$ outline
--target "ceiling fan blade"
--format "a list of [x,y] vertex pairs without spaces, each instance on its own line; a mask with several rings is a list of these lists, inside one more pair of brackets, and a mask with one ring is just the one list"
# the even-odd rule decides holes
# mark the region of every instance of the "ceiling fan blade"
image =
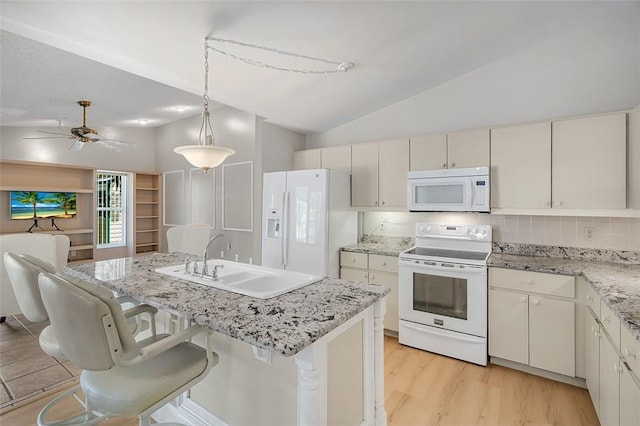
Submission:
[[47,137],[23,137],[22,139],[64,139],[75,139],[74,137],[70,136],[49,136]]
[[68,150],[71,151],[79,151],[84,147],[85,143],[78,140],[70,146]]
[[46,131],[37,131],[38,133],[42,133],[49,134],[65,136],[72,137],[67,133],[50,132]]
[[102,138],[98,138],[96,142],[106,147],[119,150],[128,149],[132,149],[136,148],[136,144],[132,142],[124,141],[113,139]]

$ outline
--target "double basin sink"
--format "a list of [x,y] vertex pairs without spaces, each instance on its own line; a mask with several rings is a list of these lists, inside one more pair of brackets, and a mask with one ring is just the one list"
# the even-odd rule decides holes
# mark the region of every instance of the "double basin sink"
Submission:
[[217,268],[217,280],[209,276],[203,277],[199,274],[187,273],[183,264],[155,269],[158,273],[186,281],[261,299],[268,299],[297,289],[321,280],[321,276],[291,271],[276,269],[224,260],[208,260],[207,265],[208,271],[214,271],[216,266],[222,266]]

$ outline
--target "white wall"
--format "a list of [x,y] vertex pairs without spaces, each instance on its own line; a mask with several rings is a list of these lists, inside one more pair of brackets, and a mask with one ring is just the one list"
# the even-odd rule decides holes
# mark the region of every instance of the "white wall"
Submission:
[[307,136],[306,149],[318,147],[466,129],[487,127],[587,114],[630,109],[640,104],[640,2],[632,5],[583,27],[478,69],[439,86],[326,132]]
[[[292,168],[294,150],[304,149],[304,136],[269,123],[265,123],[263,119],[252,114],[229,107],[221,107],[212,111],[211,119],[216,138],[216,144],[235,149],[237,153],[225,160],[224,165],[248,161],[253,161],[253,232],[226,230],[222,228],[222,165],[210,172],[215,174],[216,187],[215,200],[215,226],[211,234],[223,233],[232,240],[232,250],[224,255],[226,259],[234,260],[237,253],[240,262],[248,262],[250,257],[255,264],[261,263],[261,231],[262,177],[264,171],[288,170]],[[189,169],[194,168],[183,157],[173,152],[173,148],[180,145],[197,144],[201,120],[199,115],[158,127],[156,131],[156,165],[159,172],[183,170],[185,178],[185,213],[184,223],[190,223],[190,212]],[[212,257],[218,257],[225,244],[217,244],[208,251]],[[166,252],[166,241],[161,249]],[[203,198],[209,194],[200,194]],[[165,233],[168,228],[163,227]]]
[[67,165],[72,165],[116,171],[154,171],[156,167],[155,160],[155,128],[105,128],[100,130],[106,137],[136,143],[136,148],[118,151],[95,144],[88,144],[79,151],[67,151],[74,141],[67,139],[23,139],[23,137],[37,137],[46,136],[36,130],[48,131],[59,133],[68,133],[70,129],[46,128],[14,127],[0,127],[0,160],[7,161],[27,161]]

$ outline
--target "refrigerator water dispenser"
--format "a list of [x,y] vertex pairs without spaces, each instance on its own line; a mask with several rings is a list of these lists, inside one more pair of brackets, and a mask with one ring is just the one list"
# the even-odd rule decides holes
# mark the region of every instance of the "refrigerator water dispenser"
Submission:
[[270,209],[267,214],[267,237],[272,238],[281,238],[281,212],[277,209]]

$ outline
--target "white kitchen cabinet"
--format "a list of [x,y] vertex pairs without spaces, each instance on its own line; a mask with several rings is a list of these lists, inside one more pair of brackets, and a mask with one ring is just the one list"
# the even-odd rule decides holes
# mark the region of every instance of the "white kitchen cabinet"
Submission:
[[477,130],[470,130],[451,133],[447,133],[447,152],[448,168],[458,168],[490,166],[490,133],[489,129],[479,129]]
[[410,170],[426,170],[448,168],[457,168],[489,166],[490,162],[489,129],[480,129],[443,134],[429,135],[411,138],[410,145]]
[[294,170],[318,169],[322,167],[321,162],[321,149],[311,149],[307,150],[298,151],[294,152]]
[[359,144],[352,145],[352,206],[359,207],[366,207],[377,206],[378,202],[378,142],[373,143]]
[[575,303],[571,300],[561,300],[530,294],[529,299],[529,366],[566,375],[571,377],[575,377]]
[[491,129],[491,208],[551,208],[551,122],[546,122],[526,125]]
[[575,278],[561,275],[512,270],[497,268],[489,268],[489,355],[572,377],[575,377]]
[[351,176],[351,160],[352,156],[351,151],[351,145],[342,145],[340,146],[336,146],[321,148],[321,168],[339,170]]
[[436,134],[410,138],[410,170],[414,171],[447,168],[447,134]]
[[607,426],[615,426],[619,425],[620,380],[620,360],[617,351],[612,343],[605,334],[600,340],[599,354],[600,358],[599,370],[600,374],[599,405],[598,416],[602,425]]
[[529,364],[529,347],[528,330],[529,326],[528,315],[528,295],[507,291],[492,289],[489,292],[489,337],[488,342],[490,355],[524,364]]
[[352,145],[352,207],[399,207],[406,208],[406,179],[409,166],[409,141],[404,139],[392,140]]
[[384,328],[397,333],[399,328],[398,275],[398,258],[394,256],[390,256],[360,253],[341,251],[340,260],[340,279],[383,285],[389,287],[392,291],[387,295],[386,302],[386,311],[384,321]]
[[591,312],[587,312],[587,329],[585,342],[586,356],[586,384],[594,407],[597,414],[599,414],[600,394],[600,354],[599,350],[600,346],[601,333],[600,326],[596,318]]
[[620,377],[620,401],[619,422],[620,426],[637,426],[640,422],[640,384],[632,372],[628,367],[628,364],[622,363],[622,369]]
[[379,207],[399,207],[406,208],[407,204],[407,185],[406,181],[409,168],[409,140],[392,140],[388,141],[379,142],[378,149],[379,163]]
[[558,121],[552,122],[552,201],[555,208],[626,209],[626,112],[606,115]]
[[634,335],[624,326],[610,308],[597,294],[593,288],[589,287],[587,293],[587,318],[588,322],[586,340],[586,381],[589,392],[600,421],[603,426],[638,426],[640,418],[640,378],[638,380],[640,344]]

